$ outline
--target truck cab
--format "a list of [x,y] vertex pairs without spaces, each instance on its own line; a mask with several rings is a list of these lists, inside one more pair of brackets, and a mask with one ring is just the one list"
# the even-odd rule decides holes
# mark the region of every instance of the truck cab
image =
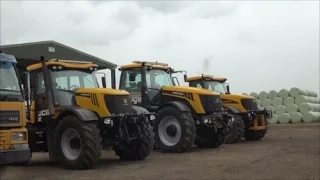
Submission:
[[26,115],[25,102],[20,80],[16,67],[17,62],[14,56],[5,54],[0,51],[0,164],[20,164],[29,162],[31,158],[31,153],[28,144],[28,133],[26,127]]

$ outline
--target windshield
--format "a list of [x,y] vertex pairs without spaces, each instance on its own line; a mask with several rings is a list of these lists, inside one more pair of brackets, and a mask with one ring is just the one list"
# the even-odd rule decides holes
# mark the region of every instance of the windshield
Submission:
[[204,81],[204,88],[212,91],[220,92],[221,94],[225,94],[227,92],[226,88],[225,83],[223,83],[215,81]]
[[146,74],[147,78],[148,87],[152,88],[159,89],[163,86],[172,86],[173,84],[173,83],[170,76],[171,75],[166,72],[167,71],[154,69],[146,72],[148,73]]
[[[95,74],[87,71],[75,70],[63,70],[59,71],[51,71],[52,85],[54,89],[64,91],[71,91],[73,92],[80,88],[97,88],[98,86],[96,79]],[[39,84],[38,90],[41,91],[45,91],[45,89],[42,72],[38,77],[39,79],[38,81],[42,83]]]
[[0,62],[0,94],[3,95],[21,95],[21,91],[19,81],[15,69],[14,65],[10,62]]

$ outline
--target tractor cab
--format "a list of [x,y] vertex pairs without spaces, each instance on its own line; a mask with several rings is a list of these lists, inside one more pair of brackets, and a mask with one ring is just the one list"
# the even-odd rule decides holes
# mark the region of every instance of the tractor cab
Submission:
[[215,76],[207,75],[200,75],[202,76],[197,76],[186,78],[186,82],[189,82],[189,86],[191,87],[195,87],[199,88],[208,89],[208,90],[217,92],[221,94],[228,94],[230,93],[229,89],[229,85],[227,82],[226,84],[227,78]]
[[[133,64],[123,65],[118,69],[122,71],[121,76],[120,85],[120,89],[126,90],[126,91],[130,92],[132,103],[137,105],[146,104],[150,105],[151,107],[159,104],[161,93],[162,88],[168,86],[166,87],[173,86],[179,84],[177,77],[172,77],[172,73],[178,73],[175,71],[165,63],[151,62],[147,62],[133,61]],[[141,94],[145,92],[146,96]]]

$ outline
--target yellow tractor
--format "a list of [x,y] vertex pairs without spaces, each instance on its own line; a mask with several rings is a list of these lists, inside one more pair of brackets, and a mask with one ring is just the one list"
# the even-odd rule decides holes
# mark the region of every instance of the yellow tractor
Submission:
[[226,138],[226,143],[234,143],[238,141],[243,137],[247,140],[253,141],[255,140],[259,140],[264,137],[267,132],[268,124],[268,119],[272,118],[272,112],[264,108],[258,107],[256,102],[254,98],[250,96],[243,95],[237,94],[231,94],[230,91],[229,85],[230,84],[226,83],[227,79],[223,77],[218,77],[210,75],[200,75],[186,78],[186,82],[188,82],[190,87],[195,87],[200,88],[207,89],[214,92],[219,92],[221,95],[221,99],[224,107],[231,113],[235,115],[236,120],[233,124],[232,131]]
[[153,128],[155,135],[155,145],[163,152],[185,152],[195,144],[200,147],[216,148],[223,144],[225,135],[229,132],[229,126],[233,120],[233,116],[222,111],[222,105],[219,94],[211,91],[197,88],[177,86],[178,83],[177,78],[172,77],[172,74],[183,71],[175,71],[165,63],[133,61],[131,64],[124,65],[119,68],[121,72],[119,89],[125,90],[129,92],[132,103],[145,108],[149,111],[156,113],[156,117],[153,123]]
[[14,56],[6,54],[0,52],[0,165],[15,164],[23,164],[28,163],[31,157],[31,153],[28,144],[28,133],[26,127],[26,115],[24,98],[24,94],[16,67],[17,62]]
[[50,159],[58,162],[64,167],[68,169],[91,169],[98,163],[102,149],[107,149],[112,147],[118,157],[124,160],[144,160],[150,153],[154,143],[152,128],[150,124],[150,116],[154,115],[143,108],[137,106],[133,106],[129,98],[129,93],[122,90],[109,89],[99,87],[96,75],[97,65],[90,62],[52,59],[46,62],[41,56],[41,63],[31,65],[27,67],[27,73],[25,82],[28,86],[28,99],[31,103],[27,114],[30,119],[28,126],[29,136],[29,145],[32,152],[49,152]]

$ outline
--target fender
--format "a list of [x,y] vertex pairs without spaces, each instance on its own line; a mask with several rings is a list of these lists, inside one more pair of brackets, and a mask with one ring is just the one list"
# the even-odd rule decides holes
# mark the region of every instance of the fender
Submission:
[[170,101],[168,102],[167,102],[158,107],[158,111],[165,106],[173,106],[179,110],[179,111],[186,112],[191,112],[190,108],[185,103],[177,101]]
[[60,119],[66,115],[70,115],[71,114],[77,116],[80,121],[95,121],[100,119],[93,111],[86,109],[78,107],[70,107],[62,110],[62,112],[58,115],[57,119]]
[[138,113],[143,113],[147,114],[150,113],[148,110],[140,106],[133,105],[132,107],[135,112]]
[[238,109],[234,107],[230,106],[223,106],[232,112],[233,113],[240,113],[242,112]]

